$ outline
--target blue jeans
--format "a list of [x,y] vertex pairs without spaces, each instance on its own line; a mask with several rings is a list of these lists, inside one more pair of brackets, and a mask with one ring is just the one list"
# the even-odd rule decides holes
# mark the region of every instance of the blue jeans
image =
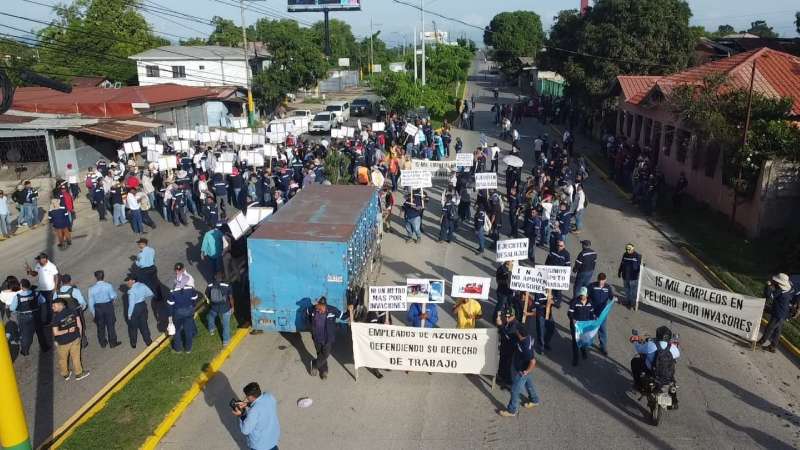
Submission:
[[449,243],[452,239],[453,235],[454,222],[446,218],[441,225],[439,236],[439,240],[445,240]]
[[634,279],[632,280],[623,280],[624,290],[625,290],[626,302],[630,305],[634,305],[636,302],[636,297],[638,289],[638,279]]
[[408,234],[408,239],[412,239],[420,240],[421,238],[420,226],[421,226],[421,216],[417,216],[412,218],[406,218],[405,223],[405,227]]
[[485,247],[485,236],[484,229],[483,227],[479,227],[476,232],[479,247],[478,250],[479,252],[483,252]]
[[515,414],[518,412],[520,395],[522,394],[523,389],[525,389],[531,402],[539,404],[540,400],[537,393],[530,373],[524,376],[512,367],[512,377],[511,398],[507,408],[510,413]]
[[222,326],[222,341],[223,345],[227,345],[230,340],[231,331],[230,326],[230,321],[233,311],[227,304],[212,304],[208,311],[206,319],[208,329],[213,332],[216,328],[216,319],[219,315]]
[[[585,287],[589,285],[593,276],[593,272],[577,272],[575,280],[573,290],[573,298],[577,297],[579,291],[581,287]],[[596,313],[599,314],[599,312]]]
[[606,350],[607,336],[607,318],[600,326],[598,329],[597,337],[598,335],[600,349],[604,351]]
[[586,209],[581,209],[575,213],[575,220],[576,230],[580,231],[582,228],[582,221],[583,221],[582,217],[585,210]]
[[194,200],[193,195],[187,192],[185,196],[187,203],[188,210],[193,216],[198,214],[197,213],[197,207]]
[[141,210],[131,210],[131,223],[134,233],[141,234],[144,230],[144,226],[143,224]]
[[8,214],[0,214],[0,236],[10,235],[10,226],[8,220]]
[[112,220],[114,225],[121,225],[127,223],[127,221],[125,218],[125,208],[123,204],[113,204],[113,213]]
[[542,221],[541,230],[541,242],[545,244],[543,245],[548,245],[550,241],[550,221],[548,220],[544,220]]
[[[24,221],[30,227],[38,223],[38,216],[37,205],[34,203],[25,203],[22,205],[21,216],[24,216]],[[20,225],[23,221],[23,220],[19,220]]]

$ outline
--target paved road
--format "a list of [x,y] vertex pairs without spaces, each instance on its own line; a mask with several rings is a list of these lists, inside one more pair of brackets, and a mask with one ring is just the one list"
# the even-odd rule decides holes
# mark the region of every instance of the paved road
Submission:
[[[313,350],[308,334],[268,334],[248,337],[161,443],[161,449],[215,449],[244,447],[236,422],[227,405],[231,396],[241,396],[241,386],[254,380],[276,394],[282,428],[281,449],[311,448],[569,448],[796,448],[800,445],[797,409],[800,374],[795,363],[784,354],[752,353],[733,338],[685,321],[675,321],[670,326],[682,336],[682,355],[676,371],[681,387],[681,410],[668,412],[658,428],[649,425],[642,402],[631,391],[628,364],[633,352],[627,340],[631,328],[651,331],[671,319],[647,307],[637,313],[617,306],[609,319],[609,357],[592,352],[587,362],[572,368],[565,308],[555,312],[559,330],[550,353],[540,358],[534,377],[543,405],[531,411],[525,410],[516,418],[501,418],[495,412],[508,402],[508,393],[497,388],[492,391],[486,378],[456,375],[391,372],[379,380],[362,369],[358,382],[354,382],[350,339],[342,332],[334,352],[330,378],[324,382],[309,376],[307,369]],[[585,219],[588,228],[581,237],[591,239],[600,255],[598,269],[613,275],[626,242],[633,241],[653,268],[702,285],[708,285],[698,270],[609,186],[594,176],[587,183],[589,206]],[[425,218],[426,237],[420,245],[405,244],[401,236],[387,235],[383,242],[384,262],[378,284],[401,283],[410,276],[436,276],[450,280],[453,274],[493,276],[496,265],[492,252],[476,257],[473,232],[461,229],[454,244],[436,243],[432,236],[438,232],[437,217]],[[476,132],[458,131],[468,149],[477,145],[479,130],[495,133],[489,110],[493,79],[484,77],[483,64],[476,62],[469,92],[479,101]],[[450,298],[440,314],[440,327],[454,327]],[[530,137],[545,131],[527,118],[521,133]],[[299,409],[295,401],[309,395],[315,402],[310,409]],[[578,253],[577,238],[567,244],[573,256]],[[491,311],[494,301],[484,302],[484,311]],[[431,199],[438,199],[440,190],[433,189]],[[611,279],[620,291],[621,280]],[[509,92],[502,94],[505,99],[513,98]]]
[[[83,364],[92,374],[84,380],[66,382],[59,377],[53,351],[41,354],[35,341],[29,357],[18,356],[14,364],[26,411],[27,419],[34,445],[38,445],[86,402],[144,349],[140,336],[137,350],[129,347],[126,324],[123,319],[121,302],[117,302],[117,334],[123,345],[113,349],[98,347],[96,328],[87,311],[89,347],[83,351]],[[135,243],[137,237],[128,226],[115,227],[111,223],[110,212],[108,222],[99,222],[96,214],[89,206],[87,200],[81,199],[78,204],[78,216],[73,234],[73,246],[63,251],[58,249],[52,232],[46,225],[21,234],[1,243],[0,274],[24,277],[24,262],[34,265],[33,257],[44,250],[63,273],[71,274],[84,296],[88,296],[88,287],[94,283],[93,272],[99,269],[105,270],[107,281],[116,286],[121,285],[132,264],[130,257],[139,251]],[[162,282],[172,276],[171,268],[176,261],[183,261],[194,275],[199,287],[206,287],[198,265],[200,254],[200,226],[175,227],[162,221],[152,210],[150,214],[158,228],[149,232],[148,236],[157,253],[157,264]],[[152,313],[148,319],[152,336],[158,335]]]

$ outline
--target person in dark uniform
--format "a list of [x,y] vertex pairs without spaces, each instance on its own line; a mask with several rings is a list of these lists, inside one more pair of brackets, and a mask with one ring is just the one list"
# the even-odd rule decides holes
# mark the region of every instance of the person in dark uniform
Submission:
[[122,344],[118,340],[115,327],[116,317],[114,305],[114,301],[117,297],[117,293],[112,285],[104,280],[104,271],[100,270],[94,272],[94,276],[97,281],[88,291],[88,308],[96,323],[99,345],[104,349],[108,344],[112,349]]
[[20,332],[20,353],[24,356],[29,355],[29,351],[33,341],[33,335],[36,334],[41,352],[48,352],[50,348],[44,328],[41,322],[41,317],[39,311],[39,295],[32,288],[29,279],[23,279],[12,283],[7,288],[17,292],[9,308],[11,312],[15,312]]
[[642,261],[642,256],[636,251],[633,244],[629,243],[625,247],[625,252],[622,256],[618,271],[618,277],[623,279],[623,286],[625,290],[626,304],[628,307],[635,306],[637,299],[639,273]]
[[[551,250],[546,260],[545,265],[560,266],[570,267],[570,254],[566,248],[563,240],[558,240],[556,244],[556,248]],[[562,298],[562,294],[560,290],[552,290],[553,300],[553,306],[560,308]]]
[[193,341],[194,337],[197,333],[194,317],[195,306],[198,296],[193,286],[184,286],[186,287],[173,289],[168,296],[167,301],[169,319],[174,327],[174,334],[172,337],[172,349],[176,352],[180,352],[191,353]]
[[445,202],[442,208],[442,214],[439,237],[439,242],[444,240],[448,243],[450,243],[453,237],[453,232],[457,218],[457,207],[454,202],[451,194],[446,194]]
[[186,211],[187,205],[186,194],[184,190],[174,185],[170,188],[172,191],[172,215],[175,227],[181,225],[179,224],[187,225],[188,223]]
[[577,256],[573,267],[573,271],[576,275],[573,287],[573,297],[577,295],[578,290],[582,287],[588,286],[591,281],[595,267],[597,258],[597,254],[591,247],[591,241],[587,240],[581,240],[582,250]]
[[537,208],[531,208],[526,219],[525,226],[525,236],[529,239],[528,252],[528,258],[531,264],[535,265],[535,248],[538,242],[542,225],[542,221]]
[[[573,367],[578,365],[578,348],[575,333],[575,322],[580,321],[587,321],[596,319],[596,314],[594,309],[588,298],[588,290],[584,287],[579,290],[578,296],[572,302],[569,309],[568,314],[570,321],[570,329],[572,341],[572,352],[573,358],[572,363]],[[588,356],[586,348],[581,348],[580,352],[583,359],[587,359]]]
[[90,194],[91,196],[91,202],[98,214],[100,221],[106,221],[106,194],[102,183],[98,181],[93,187]]
[[498,370],[496,378],[497,383],[502,387],[509,387],[511,384],[511,364],[515,346],[517,341],[516,330],[518,324],[514,309],[508,308],[501,312],[503,318],[498,318],[497,321],[500,342],[499,347],[499,359]]
[[346,317],[346,313],[341,311],[334,307],[327,304],[326,297],[322,296],[317,300],[316,304],[307,308],[306,315],[310,323],[312,336],[317,356],[312,362],[310,374],[315,377],[319,373],[320,379],[327,379],[328,368],[327,359],[330,355],[331,350],[336,338],[336,320],[340,320]]
[[507,309],[507,305],[511,304],[513,292],[510,287],[511,277],[511,272],[513,265],[513,261],[505,261],[496,268],[495,278],[497,286],[496,293],[496,301],[495,319],[499,319],[497,313],[502,309]]
[[[589,298],[595,312],[599,315],[604,309],[609,301],[613,301],[614,295],[612,285],[606,283],[606,274],[601,272],[598,276],[596,282],[589,284],[587,288]],[[599,340],[599,347],[600,351],[603,355],[607,355],[607,327],[608,319],[600,325],[597,335]]]

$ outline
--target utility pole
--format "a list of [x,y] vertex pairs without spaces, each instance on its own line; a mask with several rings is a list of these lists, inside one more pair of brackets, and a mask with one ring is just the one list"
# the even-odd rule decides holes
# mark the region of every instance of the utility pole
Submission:
[[248,125],[254,128],[256,119],[252,91],[250,71],[251,69],[248,56],[248,44],[246,34],[246,28],[244,10],[244,0],[240,0],[241,23],[242,31],[243,46],[245,69],[247,86],[248,116]]
[[420,10],[421,20],[422,34],[421,38],[422,42],[422,52],[421,56],[422,60],[422,75],[421,73],[422,85],[425,86],[426,84],[426,59],[425,30],[424,7],[424,0],[420,0]]
[[738,163],[738,174],[733,186],[734,191],[730,226],[732,230],[736,224],[735,220],[738,203],[738,189],[741,182],[743,169],[743,162],[741,159],[744,155],[747,144],[747,136],[749,131],[751,119],[753,92],[754,80],[758,55],[753,61],[749,87],[746,120],[742,139],[740,159]]
[[414,75],[414,79],[416,85],[418,78],[417,55],[417,29],[415,25],[413,33],[413,45]]
[[373,72],[374,63],[373,58],[373,21],[371,16],[370,19],[370,54],[369,58],[370,70],[370,74],[374,73]]

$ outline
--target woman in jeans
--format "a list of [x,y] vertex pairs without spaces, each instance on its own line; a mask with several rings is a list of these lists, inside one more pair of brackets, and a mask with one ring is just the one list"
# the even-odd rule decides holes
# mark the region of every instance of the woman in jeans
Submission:
[[49,221],[55,232],[58,242],[58,247],[63,250],[66,246],[71,245],[71,234],[69,230],[71,220],[69,212],[65,207],[61,206],[60,202],[57,198],[51,199],[51,206],[48,212]]

